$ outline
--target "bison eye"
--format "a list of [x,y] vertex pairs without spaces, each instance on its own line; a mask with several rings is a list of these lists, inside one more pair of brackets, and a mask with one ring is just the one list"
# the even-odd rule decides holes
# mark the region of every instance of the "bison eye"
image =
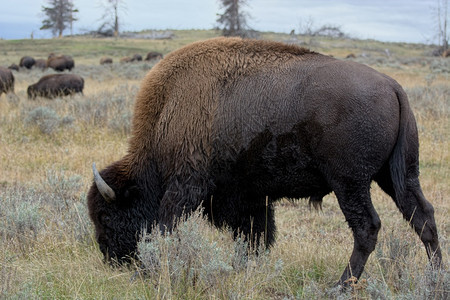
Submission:
[[107,214],[104,213],[100,215],[100,219],[99,217],[101,223],[104,224],[108,224],[110,221],[110,216]]

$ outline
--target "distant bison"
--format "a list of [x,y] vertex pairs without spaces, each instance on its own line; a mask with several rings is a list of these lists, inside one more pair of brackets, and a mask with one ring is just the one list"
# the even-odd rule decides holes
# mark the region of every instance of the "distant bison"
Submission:
[[47,60],[43,59],[37,59],[36,58],[34,67],[42,69],[45,69],[47,66]]
[[158,60],[163,58],[163,55],[161,53],[152,51],[148,53],[147,54],[145,60],[148,61],[154,60]]
[[353,252],[338,283],[348,285],[351,277],[360,278],[370,253],[374,251],[381,222],[371,200],[371,184],[374,180],[393,200],[403,215],[419,236],[433,265],[438,267],[442,258],[432,204],[423,195],[419,180],[419,144],[416,123],[405,92],[395,80],[363,64],[335,59],[297,46],[268,41],[219,38],[191,44],[168,55],[151,69],[142,82],[135,104],[131,137],[126,155],[100,172],[93,166],[94,180],[87,197],[89,213],[95,227],[96,238],[105,258],[125,261],[136,255],[138,240],[144,230],[150,231],[155,223],[159,224],[159,231],[172,231],[175,219],[202,206],[206,215],[214,225],[230,227],[237,238],[241,233],[253,242],[264,241],[268,247],[275,242],[274,202],[284,197],[293,199],[310,197],[310,201],[320,203],[326,194],[334,192],[344,216],[353,233]]
[[142,56],[139,54],[134,54],[132,58],[132,61],[142,61]]
[[6,93],[13,92],[14,94],[14,77],[11,70],[7,68],[4,67],[0,67],[0,97],[2,93],[8,94]]
[[50,54],[49,58],[47,60],[47,67],[48,67],[61,72],[67,69],[67,70],[71,71],[73,67],[74,69],[74,61],[72,57],[71,56],[63,55],[55,56],[57,55]]
[[446,49],[448,50],[443,51],[442,56],[445,58],[450,57],[450,49]]
[[84,86],[84,79],[78,75],[70,74],[52,74],[41,77],[38,82],[34,84],[29,86],[27,92],[29,99],[34,99],[39,96],[51,99],[60,96],[71,95],[77,93],[82,93]]
[[132,57],[130,57],[126,56],[128,57],[123,57],[120,59],[120,63],[128,63],[133,61]]
[[109,57],[102,57],[100,60],[100,64],[102,65],[107,64],[111,64],[113,63],[113,59]]
[[11,70],[19,71],[19,66],[16,64],[14,63],[12,64],[7,68]]
[[28,69],[30,69],[34,66],[35,62],[35,59],[33,57],[27,56],[25,56],[21,58],[19,64],[20,67],[24,67]]

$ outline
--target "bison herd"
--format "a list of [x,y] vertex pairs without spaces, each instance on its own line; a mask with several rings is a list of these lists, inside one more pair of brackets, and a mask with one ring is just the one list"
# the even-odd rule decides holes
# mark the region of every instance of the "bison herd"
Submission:
[[[120,58],[119,62],[122,63],[126,63],[144,61],[142,60],[148,61],[152,61],[159,60],[163,58],[162,54],[158,52],[150,51],[152,52],[148,52],[144,60],[141,54],[135,54],[132,56],[127,56]],[[100,60],[100,64],[103,65],[107,64],[111,64],[113,63],[113,59],[109,57],[102,57]]]
[[[17,71],[24,68],[25,69],[38,68],[43,70],[47,68],[51,68],[58,72],[62,72],[66,70],[71,71],[75,65],[73,58],[67,55],[56,55],[52,52],[47,59],[36,59],[30,56],[25,56],[21,58],[18,65],[13,63],[8,68],[0,67],[0,97],[2,93],[14,93],[14,83],[15,79],[12,70]],[[39,96],[51,99],[61,96],[72,95],[76,93],[82,93],[84,86],[84,79],[78,75],[72,74],[50,74],[40,78],[38,82],[28,86],[27,93],[29,99],[34,99]]]
[[67,55],[57,55],[53,53],[50,53],[47,59],[35,59],[30,56],[25,56],[21,58],[18,66],[15,64],[10,65],[8,68],[14,70],[19,71],[19,67],[23,68],[30,69],[34,67],[42,69],[51,68],[55,70],[61,72],[67,69],[70,71],[75,66],[74,61],[72,57]]
[[[0,96],[4,93],[14,93],[14,83],[15,79],[12,71],[18,71],[21,69],[27,69],[38,68],[43,70],[50,68],[58,72],[71,71],[75,66],[74,60],[71,56],[65,55],[57,55],[51,52],[47,59],[36,59],[30,56],[23,56],[20,60],[18,65],[14,63],[7,67],[0,67]],[[70,95],[77,93],[83,93],[84,83],[84,79],[80,76],[73,74],[52,74],[41,77],[38,82],[28,86],[27,93],[29,99],[34,99],[37,97],[42,97],[52,99],[58,97]],[[152,51],[147,54],[144,60],[148,61],[159,60],[164,56],[161,53]],[[143,57],[138,53],[130,57],[122,57],[119,62],[127,62],[142,61]],[[113,59],[109,57],[103,57],[99,60],[101,65],[109,64],[113,64]]]

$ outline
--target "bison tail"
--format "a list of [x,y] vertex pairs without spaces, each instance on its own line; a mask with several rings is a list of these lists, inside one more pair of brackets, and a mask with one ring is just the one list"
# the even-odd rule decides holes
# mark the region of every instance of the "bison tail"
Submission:
[[407,97],[404,91],[400,87],[400,91],[397,90],[396,93],[399,104],[399,108],[400,120],[398,133],[397,140],[390,158],[389,164],[390,166],[390,173],[392,181],[395,194],[397,201],[401,201],[404,197],[406,181],[406,174],[407,170],[406,165],[406,156],[408,144],[407,137],[408,130],[409,124],[409,106]]

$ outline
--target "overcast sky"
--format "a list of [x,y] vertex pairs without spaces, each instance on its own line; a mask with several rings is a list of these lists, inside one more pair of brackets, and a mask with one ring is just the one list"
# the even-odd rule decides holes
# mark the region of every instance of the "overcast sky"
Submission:
[[[351,36],[362,39],[375,39],[383,41],[415,42],[424,43],[435,42],[436,24],[432,8],[437,6],[437,0],[290,0],[247,0],[248,6],[244,10],[250,15],[249,22],[250,27],[259,31],[289,32],[294,28],[297,33],[308,20],[312,20],[315,27],[323,25],[339,25],[343,31]],[[123,31],[140,31],[146,29],[212,29],[216,24],[217,13],[221,13],[220,1],[216,0],[123,0],[125,8],[120,15]],[[43,19],[42,6],[49,2],[43,0],[0,0],[0,38],[7,39],[16,39],[29,38],[32,32],[35,38],[46,38],[51,37],[51,32],[39,30]],[[78,19],[74,24],[74,33],[97,29],[100,24],[99,20],[104,12],[100,0],[73,0],[75,7],[79,10]],[[69,30],[63,33],[69,34]]]

